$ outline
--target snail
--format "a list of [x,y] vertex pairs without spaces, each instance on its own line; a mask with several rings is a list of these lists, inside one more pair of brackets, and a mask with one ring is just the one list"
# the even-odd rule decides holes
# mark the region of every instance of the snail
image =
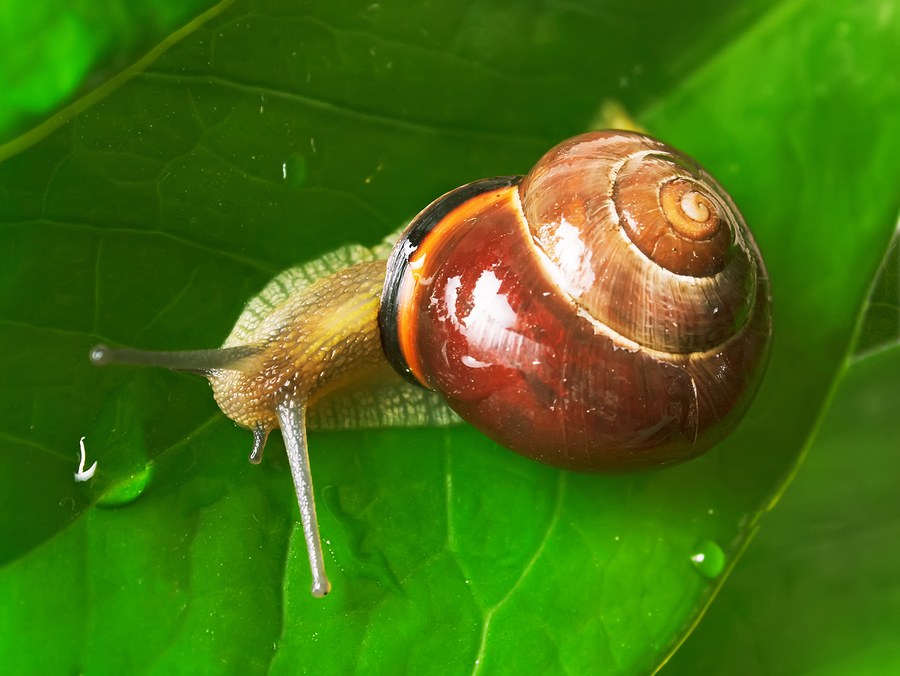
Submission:
[[479,180],[447,193],[423,210],[405,229],[386,260],[364,260],[330,274],[298,268],[279,275],[247,308],[221,349],[165,353],[96,346],[90,354],[94,364],[127,363],[162,366],[207,376],[219,406],[230,419],[254,432],[251,462],[258,463],[269,432],[278,427],[282,431],[298,498],[316,597],[329,592],[318,532],[306,440],[306,416],[321,406],[339,412],[341,400],[388,381],[405,392],[436,392],[456,414],[508,449],[555,467],[586,473],[649,469],[679,463],[702,454],[734,430],[754,395],[766,366],[771,336],[771,292],[766,269],[750,232],[728,194],[695,160],[655,139],[633,132],[603,131],[581,135],[553,147],[526,175]]

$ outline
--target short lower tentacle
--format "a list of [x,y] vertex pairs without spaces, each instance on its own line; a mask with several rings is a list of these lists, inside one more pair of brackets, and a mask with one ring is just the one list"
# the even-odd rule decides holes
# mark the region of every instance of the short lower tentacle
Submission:
[[268,435],[271,430],[269,426],[261,423],[252,427],[252,431],[254,436],[253,447],[249,458],[249,462],[255,465],[260,463],[262,459],[262,455]]

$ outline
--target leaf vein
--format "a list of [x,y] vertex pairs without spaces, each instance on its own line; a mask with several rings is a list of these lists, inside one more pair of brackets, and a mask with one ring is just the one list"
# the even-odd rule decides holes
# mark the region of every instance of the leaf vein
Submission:
[[523,134],[430,124],[422,121],[357,109],[350,106],[293,92],[274,89],[270,87],[240,81],[234,78],[208,75],[174,74],[158,72],[143,72],[140,77],[173,81],[177,83],[195,82],[220,85],[225,88],[241,91],[254,97],[269,96],[296,103],[325,112],[372,124],[421,133],[457,136],[468,138],[500,140],[506,142],[513,141],[538,144],[542,148],[546,148],[551,142],[547,138]]
[[479,647],[475,660],[471,676],[476,676],[480,671],[484,657],[490,624],[496,612],[507,603],[529,574],[537,561],[543,553],[549,540],[551,534],[555,529],[561,515],[566,483],[566,473],[560,470],[557,485],[557,499],[553,514],[541,541],[520,575],[505,596],[486,613]]
[[162,230],[154,230],[124,227],[120,226],[103,226],[69,220],[60,220],[45,218],[8,222],[1,225],[5,227],[10,227],[42,224],[56,227],[90,231],[94,232],[124,234],[145,237],[161,237],[182,244],[253,267],[274,276],[278,270],[260,260],[245,256]]

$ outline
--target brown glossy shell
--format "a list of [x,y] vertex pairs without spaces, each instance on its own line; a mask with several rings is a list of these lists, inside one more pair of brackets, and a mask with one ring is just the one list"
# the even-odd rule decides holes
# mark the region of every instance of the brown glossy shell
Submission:
[[569,140],[548,152],[524,179],[505,177],[475,182],[440,198],[415,219],[392,252],[379,318],[385,352],[399,373],[440,393],[460,416],[503,445],[523,455],[557,467],[581,471],[612,471],[640,469],[681,462],[704,452],[734,430],[755,393],[766,363],[771,334],[771,294],[764,264],[740,214],[724,190],[692,158],[647,136],[615,131],[588,134]]

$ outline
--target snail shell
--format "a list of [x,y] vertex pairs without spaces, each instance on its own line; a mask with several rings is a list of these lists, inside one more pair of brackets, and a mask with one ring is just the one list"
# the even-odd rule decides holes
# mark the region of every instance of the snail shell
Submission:
[[464,186],[438,199],[412,222],[392,252],[379,317],[382,339],[389,361],[403,376],[438,392],[459,415],[508,449],[553,466],[579,471],[633,470],[681,462],[704,452],[735,428],[757,388],[766,360],[771,332],[771,297],[768,277],[756,246],[738,210],[720,185],[690,157],[654,139],[628,132],[596,132],[568,140],[548,152],[526,176],[489,179]]

